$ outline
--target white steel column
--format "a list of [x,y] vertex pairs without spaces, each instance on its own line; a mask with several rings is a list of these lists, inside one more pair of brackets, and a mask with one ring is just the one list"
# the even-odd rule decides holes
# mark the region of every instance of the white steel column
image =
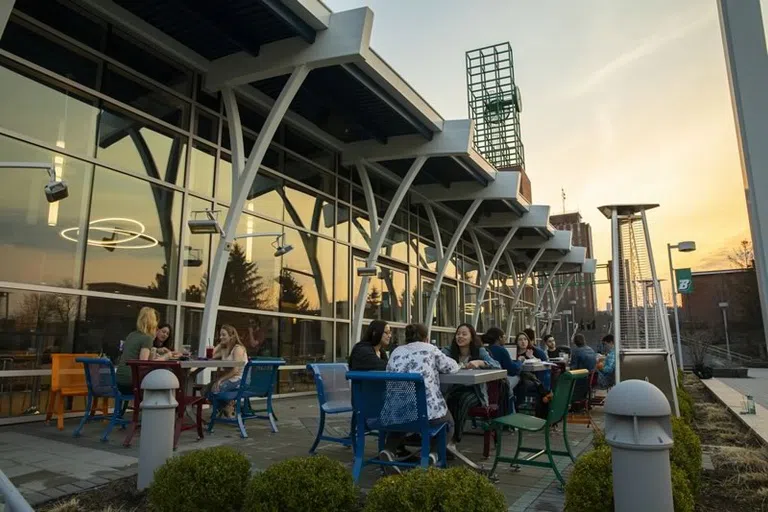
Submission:
[[369,223],[372,237],[378,230],[379,223],[378,212],[372,187],[371,181],[364,163],[360,161],[356,162],[356,167],[361,180],[362,187],[364,192],[369,218]]
[[0,38],[1,38],[9,18],[15,2],[15,0],[0,0]]
[[556,265],[547,278],[544,285],[542,293],[538,297],[535,307],[535,311],[538,311],[541,305],[543,299],[546,294],[546,290],[550,287],[553,280],[555,276],[561,267],[563,263],[564,258],[556,263]]
[[485,265],[483,252],[478,238],[474,230],[470,230],[470,236],[477,256],[479,267],[478,272],[481,282],[485,277],[485,271],[486,267]]
[[518,279],[515,265],[513,260],[509,252],[504,252],[504,256],[510,271],[510,275],[513,281],[513,288],[511,291],[512,294],[518,285]]
[[537,253],[531,261],[527,268],[523,277],[518,282],[512,302],[510,305],[506,330],[507,339],[511,336],[512,324],[512,316],[515,309],[521,298],[527,282],[534,268],[545,251],[546,249],[542,247],[537,252]]
[[768,55],[766,48],[766,38],[763,25],[760,0],[718,0],[722,35],[731,90],[733,108],[738,137],[744,184],[750,223],[765,339],[768,345],[768,143]]
[[[428,334],[428,339],[431,334],[433,316],[432,315],[435,309],[437,300],[445,273],[452,256],[465,230],[483,200],[481,199],[474,199],[456,230],[453,234],[447,248],[439,259],[437,275],[433,284],[433,288],[429,298],[427,308],[424,314],[424,320],[427,326]],[[435,238],[439,238],[439,230],[434,232]]]
[[[415,158],[393,197],[379,226],[374,230],[371,224],[372,235],[369,255],[366,262],[366,267],[372,267],[376,265],[385,237],[399,207],[409,190],[418,173],[422,168],[428,157],[420,156]],[[370,276],[362,276],[353,314],[353,322],[352,327],[353,341],[359,340],[361,336],[362,326],[364,316],[365,302],[367,297],[370,280]],[[370,188],[370,179],[366,186]],[[368,202],[368,192],[365,198]],[[370,197],[374,197],[371,192]]]
[[[476,304],[472,319],[472,325],[477,327],[479,320],[480,311],[483,303],[485,294],[490,282],[492,276],[503,254],[506,254],[506,249],[519,228],[513,226],[502,241],[492,259],[489,267],[484,275],[477,294]],[[514,267],[512,267],[512,272],[514,272]]]
[[[575,274],[571,274],[565,281],[557,296],[553,301],[552,310],[552,317],[556,314],[560,303],[565,294],[566,290],[573,280]],[[550,319],[547,330],[551,332],[552,326],[552,319]],[[569,338],[568,342],[570,347],[571,340]]]
[[[303,65],[294,69],[267,117],[247,160],[242,152],[242,128],[239,122],[239,111],[233,94],[224,96],[233,153],[232,165],[233,173],[233,183],[237,182],[237,186],[233,188],[232,201],[223,227],[224,233],[220,238],[214,258],[206,295],[206,300],[201,330],[199,356],[204,358],[206,347],[213,343],[220,297],[231,248],[237,231],[237,226],[253,182],[257,174],[270,143],[290,104],[310,70],[308,66]],[[233,154],[238,149],[240,155]]]
[[619,260],[620,256],[620,240],[618,216],[618,210],[614,207],[611,213],[612,255],[612,306],[614,322],[614,347],[616,360],[615,369],[615,380],[616,384],[620,383],[621,343],[621,301],[620,294],[621,286],[619,280],[620,275],[619,270],[623,262]]

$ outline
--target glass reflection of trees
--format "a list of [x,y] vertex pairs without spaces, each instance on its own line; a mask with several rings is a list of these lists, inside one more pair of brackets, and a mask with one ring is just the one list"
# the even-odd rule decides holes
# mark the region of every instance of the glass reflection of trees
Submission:
[[[405,272],[386,267],[377,266],[377,275],[371,278],[365,303],[364,318],[373,319],[381,319],[389,321],[407,323],[407,312],[406,301],[408,296],[407,277]],[[361,278],[355,274],[355,295],[359,294]],[[355,258],[355,268],[360,268],[366,264],[363,260]]]

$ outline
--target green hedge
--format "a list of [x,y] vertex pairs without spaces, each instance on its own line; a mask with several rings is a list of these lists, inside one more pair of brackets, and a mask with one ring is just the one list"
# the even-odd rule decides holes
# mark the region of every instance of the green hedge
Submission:
[[193,510],[200,512],[212,512],[240,510],[248,480],[250,471],[250,463],[244,455],[228,447],[216,447],[189,452],[172,458],[156,470],[153,482],[149,490],[149,498],[154,510],[161,512],[185,512]]
[[293,458],[272,465],[266,470],[254,476],[247,488],[245,503],[242,510],[246,512],[349,512],[359,509],[359,492],[353,481],[350,471],[339,462],[324,456]]
[[672,464],[671,469],[672,490],[673,494],[674,512],[694,512],[695,500],[688,477],[685,471],[675,464]]
[[670,455],[671,462],[676,465],[685,472],[690,483],[690,489],[694,496],[698,496],[701,479],[702,455],[700,439],[684,419],[672,417],[672,423],[673,439],[674,443]]
[[417,512],[437,510],[447,512],[506,512],[507,508],[505,497],[487,478],[466,468],[456,468],[444,470],[433,468],[427,470],[415,469],[404,474],[379,479],[367,496],[364,512]]

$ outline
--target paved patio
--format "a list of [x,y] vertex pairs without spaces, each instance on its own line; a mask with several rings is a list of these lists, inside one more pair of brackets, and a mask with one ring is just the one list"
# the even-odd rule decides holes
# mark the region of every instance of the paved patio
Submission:
[[[98,442],[102,424],[89,424],[80,439],[71,436],[77,420],[67,420],[64,431],[38,423],[4,427],[0,429],[0,468],[21,491],[33,506],[74,493],[93,488],[136,473],[139,438],[130,449],[122,446],[123,432],[115,430],[109,443]],[[246,425],[249,439],[241,439],[235,428],[227,425],[217,426],[213,434],[198,442],[193,431],[182,433],[179,452],[220,445],[232,445],[249,457],[255,470],[263,469],[275,462],[293,457],[306,455],[314,437],[317,421],[317,402],[314,397],[281,399],[274,403],[279,420],[280,433],[271,434],[265,421],[252,421]],[[563,509],[564,497],[551,471],[537,468],[523,468],[517,472],[505,467],[498,470],[499,481],[497,485],[507,497],[510,511],[559,511]],[[589,449],[593,430],[581,425],[571,425],[569,438],[577,455]],[[482,436],[466,435],[459,447],[473,461],[490,463],[482,460]],[[317,451],[351,467],[352,451],[332,443],[322,443]],[[366,466],[360,483],[363,488],[370,488],[380,475],[378,468]],[[344,430],[349,422],[340,418],[327,422],[326,428]],[[531,445],[543,447],[543,435],[531,436]],[[560,459],[560,467],[567,475],[570,470],[570,459]],[[375,443],[372,438],[367,445],[367,452],[375,454]],[[554,445],[562,449],[562,434],[556,434]],[[512,450],[513,439],[506,433],[505,446]],[[598,411],[594,416],[602,424],[602,414]]]

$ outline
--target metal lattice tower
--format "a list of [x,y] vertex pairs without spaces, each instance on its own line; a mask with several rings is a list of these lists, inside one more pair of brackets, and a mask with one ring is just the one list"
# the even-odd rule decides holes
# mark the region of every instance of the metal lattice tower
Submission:
[[520,134],[520,114],[522,106],[519,88],[515,85],[512,48],[508,42],[466,52],[466,65],[469,113],[475,124],[474,148],[490,162],[498,168],[524,166],[524,152]]

